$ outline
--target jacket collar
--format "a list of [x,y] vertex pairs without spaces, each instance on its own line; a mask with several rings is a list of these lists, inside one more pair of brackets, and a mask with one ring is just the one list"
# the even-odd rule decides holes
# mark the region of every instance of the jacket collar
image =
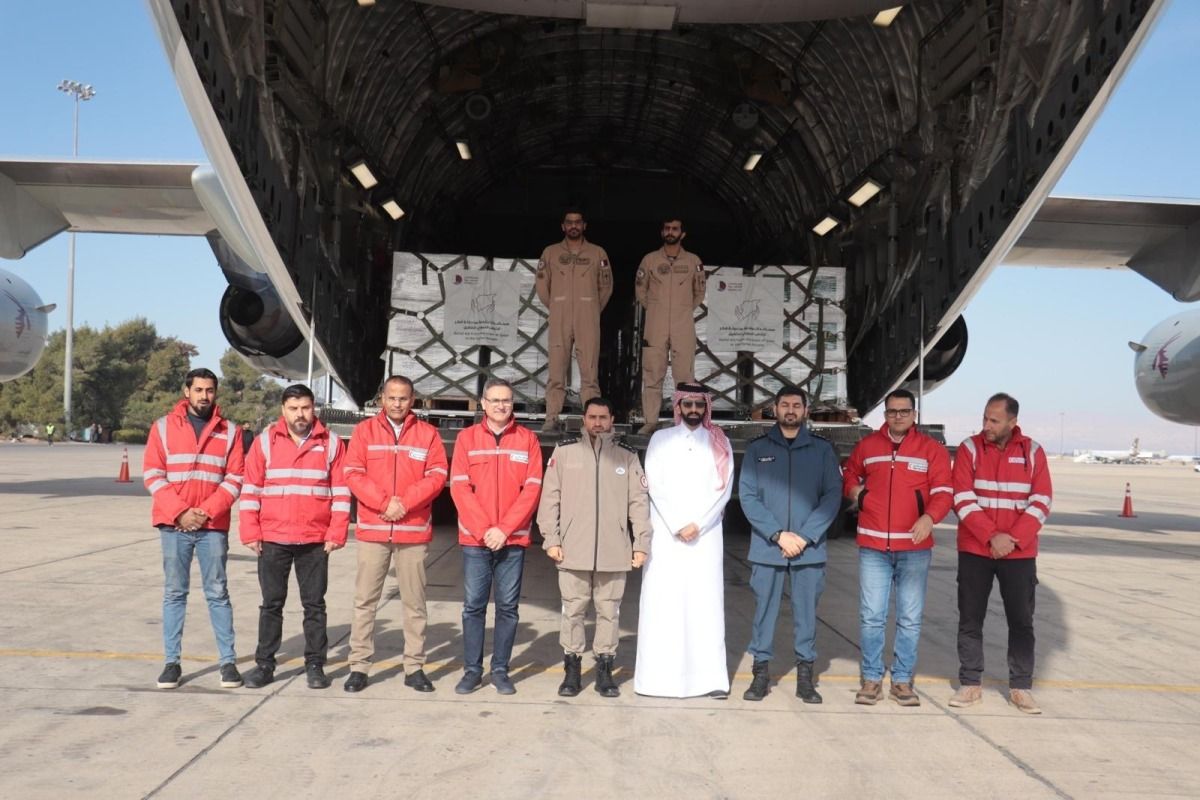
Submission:
[[1003,451],[996,445],[988,442],[982,431],[976,435],[979,440],[982,447],[994,447],[1001,452],[1005,452],[1008,448],[1013,447],[1024,448],[1028,438],[1023,434],[1019,425],[1014,427],[1011,435]]
[[[314,418],[313,425],[309,436],[305,441],[307,443],[327,438],[328,434],[328,430],[323,424],[319,418]],[[281,415],[276,423],[270,428],[273,438],[283,437],[291,440],[290,432],[284,419]]]
[[[381,409],[375,417],[387,432],[391,433],[395,430],[393,424],[387,416],[386,411]],[[411,409],[403,420],[401,432],[407,431],[412,423],[414,416]]]
[[[179,401],[170,413],[171,416],[177,417],[179,422],[183,424],[190,424],[188,421],[189,404],[186,398]],[[214,404],[212,415],[202,430],[201,437],[215,429],[223,418],[222,410],[219,405]]]
[[812,437],[807,420],[801,426],[799,431],[794,439],[789,441],[783,434],[780,425],[777,423],[769,429],[767,436],[776,443],[786,448],[803,447],[811,444]]

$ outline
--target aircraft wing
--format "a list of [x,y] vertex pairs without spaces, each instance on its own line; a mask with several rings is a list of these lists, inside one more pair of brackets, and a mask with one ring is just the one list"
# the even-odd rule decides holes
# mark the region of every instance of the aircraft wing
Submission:
[[1105,269],[1128,268],[1149,279],[1181,301],[1188,302],[1200,299],[1200,200],[1052,197],[1045,201],[1003,263],[1012,265]]
[[0,159],[0,258],[17,259],[61,231],[166,235],[205,235],[217,227],[200,202],[191,180],[198,164],[60,160]]

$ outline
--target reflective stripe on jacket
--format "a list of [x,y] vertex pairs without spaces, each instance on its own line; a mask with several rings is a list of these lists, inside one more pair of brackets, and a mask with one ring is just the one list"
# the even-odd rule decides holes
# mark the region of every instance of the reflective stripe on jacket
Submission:
[[911,529],[921,515],[928,514],[935,524],[943,520],[951,509],[953,492],[949,457],[945,447],[914,428],[909,430],[897,449],[888,434],[886,422],[879,430],[867,436],[857,444],[843,468],[843,496],[849,496],[854,488],[861,484],[865,487],[858,500],[857,542],[859,546],[884,551],[924,550],[934,547],[933,535],[918,544],[913,544]]
[[499,527],[507,536],[506,545],[528,546],[531,522],[538,503],[543,477],[543,466],[540,442],[532,431],[511,421],[499,435],[492,433],[486,420],[464,429],[457,436],[451,461],[450,482],[451,494],[459,517],[459,543],[468,546],[484,546],[484,535],[490,527]]
[[282,418],[257,437],[246,458],[245,477],[239,511],[239,533],[242,542],[268,541],[283,544],[306,544],[330,541],[344,545],[347,537],[351,496],[343,475],[344,450],[340,438],[315,418],[309,437],[299,446],[292,439]]
[[1044,449],[1038,443],[1022,434],[1019,427],[1015,427],[1004,449],[987,442],[982,433],[963,440],[956,453],[953,474],[953,503],[958,519],[958,550],[990,558],[990,539],[998,532],[1008,533],[1016,539],[1016,547],[1006,558],[1013,559],[1037,557],[1039,532],[1049,515],[1052,503],[1052,484]]
[[[445,487],[448,477],[448,463],[438,428],[412,414],[406,416],[398,436],[383,410],[378,415],[357,424],[349,443],[343,469],[345,480],[358,502],[355,538],[361,541],[408,544],[429,543],[432,539],[432,503]],[[398,497],[407,511],[397,522],[386,522],[379,517],[393,497]]]
[[228,531],[230,524],[230,509],[241,491],[244,461],[240,440],[238,429],[233,423],[220,417],[220,407],[214,407],[212,415],[198,437],[187,415],[189,404],[185,398],[179,402],[170,413],[156,421],[149,433],[143,459],[143,482],[152,496],[152,525],[174,526],[180,514],[191,508],[200,508],[209,516],[203,529]]

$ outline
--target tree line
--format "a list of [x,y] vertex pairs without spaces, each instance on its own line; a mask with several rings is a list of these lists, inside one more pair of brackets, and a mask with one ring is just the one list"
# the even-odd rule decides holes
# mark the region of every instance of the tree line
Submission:
[[[84,325],[75,329],[72,416],[77,429],[96,423],[125,441],[142,440],[152,424],[180,399],[183,380],[198,352],[195,346],[172,336],[160,336],[154,325],[142,317],[99,329]],[[39,431],[48,423],[64,425],[62,401],[65,348],[65,330],[52,333],[39,363],[26,375],[0,386],[0,428],[5,434],[23,425],[35,425]],[[222,356],[218,365],[221,376],[218,401],[225,417],[259,431],[277,413],[282,387],[245,362],[231,347]]]

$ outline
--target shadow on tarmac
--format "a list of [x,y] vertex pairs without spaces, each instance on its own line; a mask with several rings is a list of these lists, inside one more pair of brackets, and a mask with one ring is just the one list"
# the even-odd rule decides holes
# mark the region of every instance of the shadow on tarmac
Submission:
[[6,484],[4,488],[5,493],[43,496],[55,498],[148,496],[139,476],[130,483],[117,483],[114,479],[94,478],[69,478],[32,481],[13,481]]

